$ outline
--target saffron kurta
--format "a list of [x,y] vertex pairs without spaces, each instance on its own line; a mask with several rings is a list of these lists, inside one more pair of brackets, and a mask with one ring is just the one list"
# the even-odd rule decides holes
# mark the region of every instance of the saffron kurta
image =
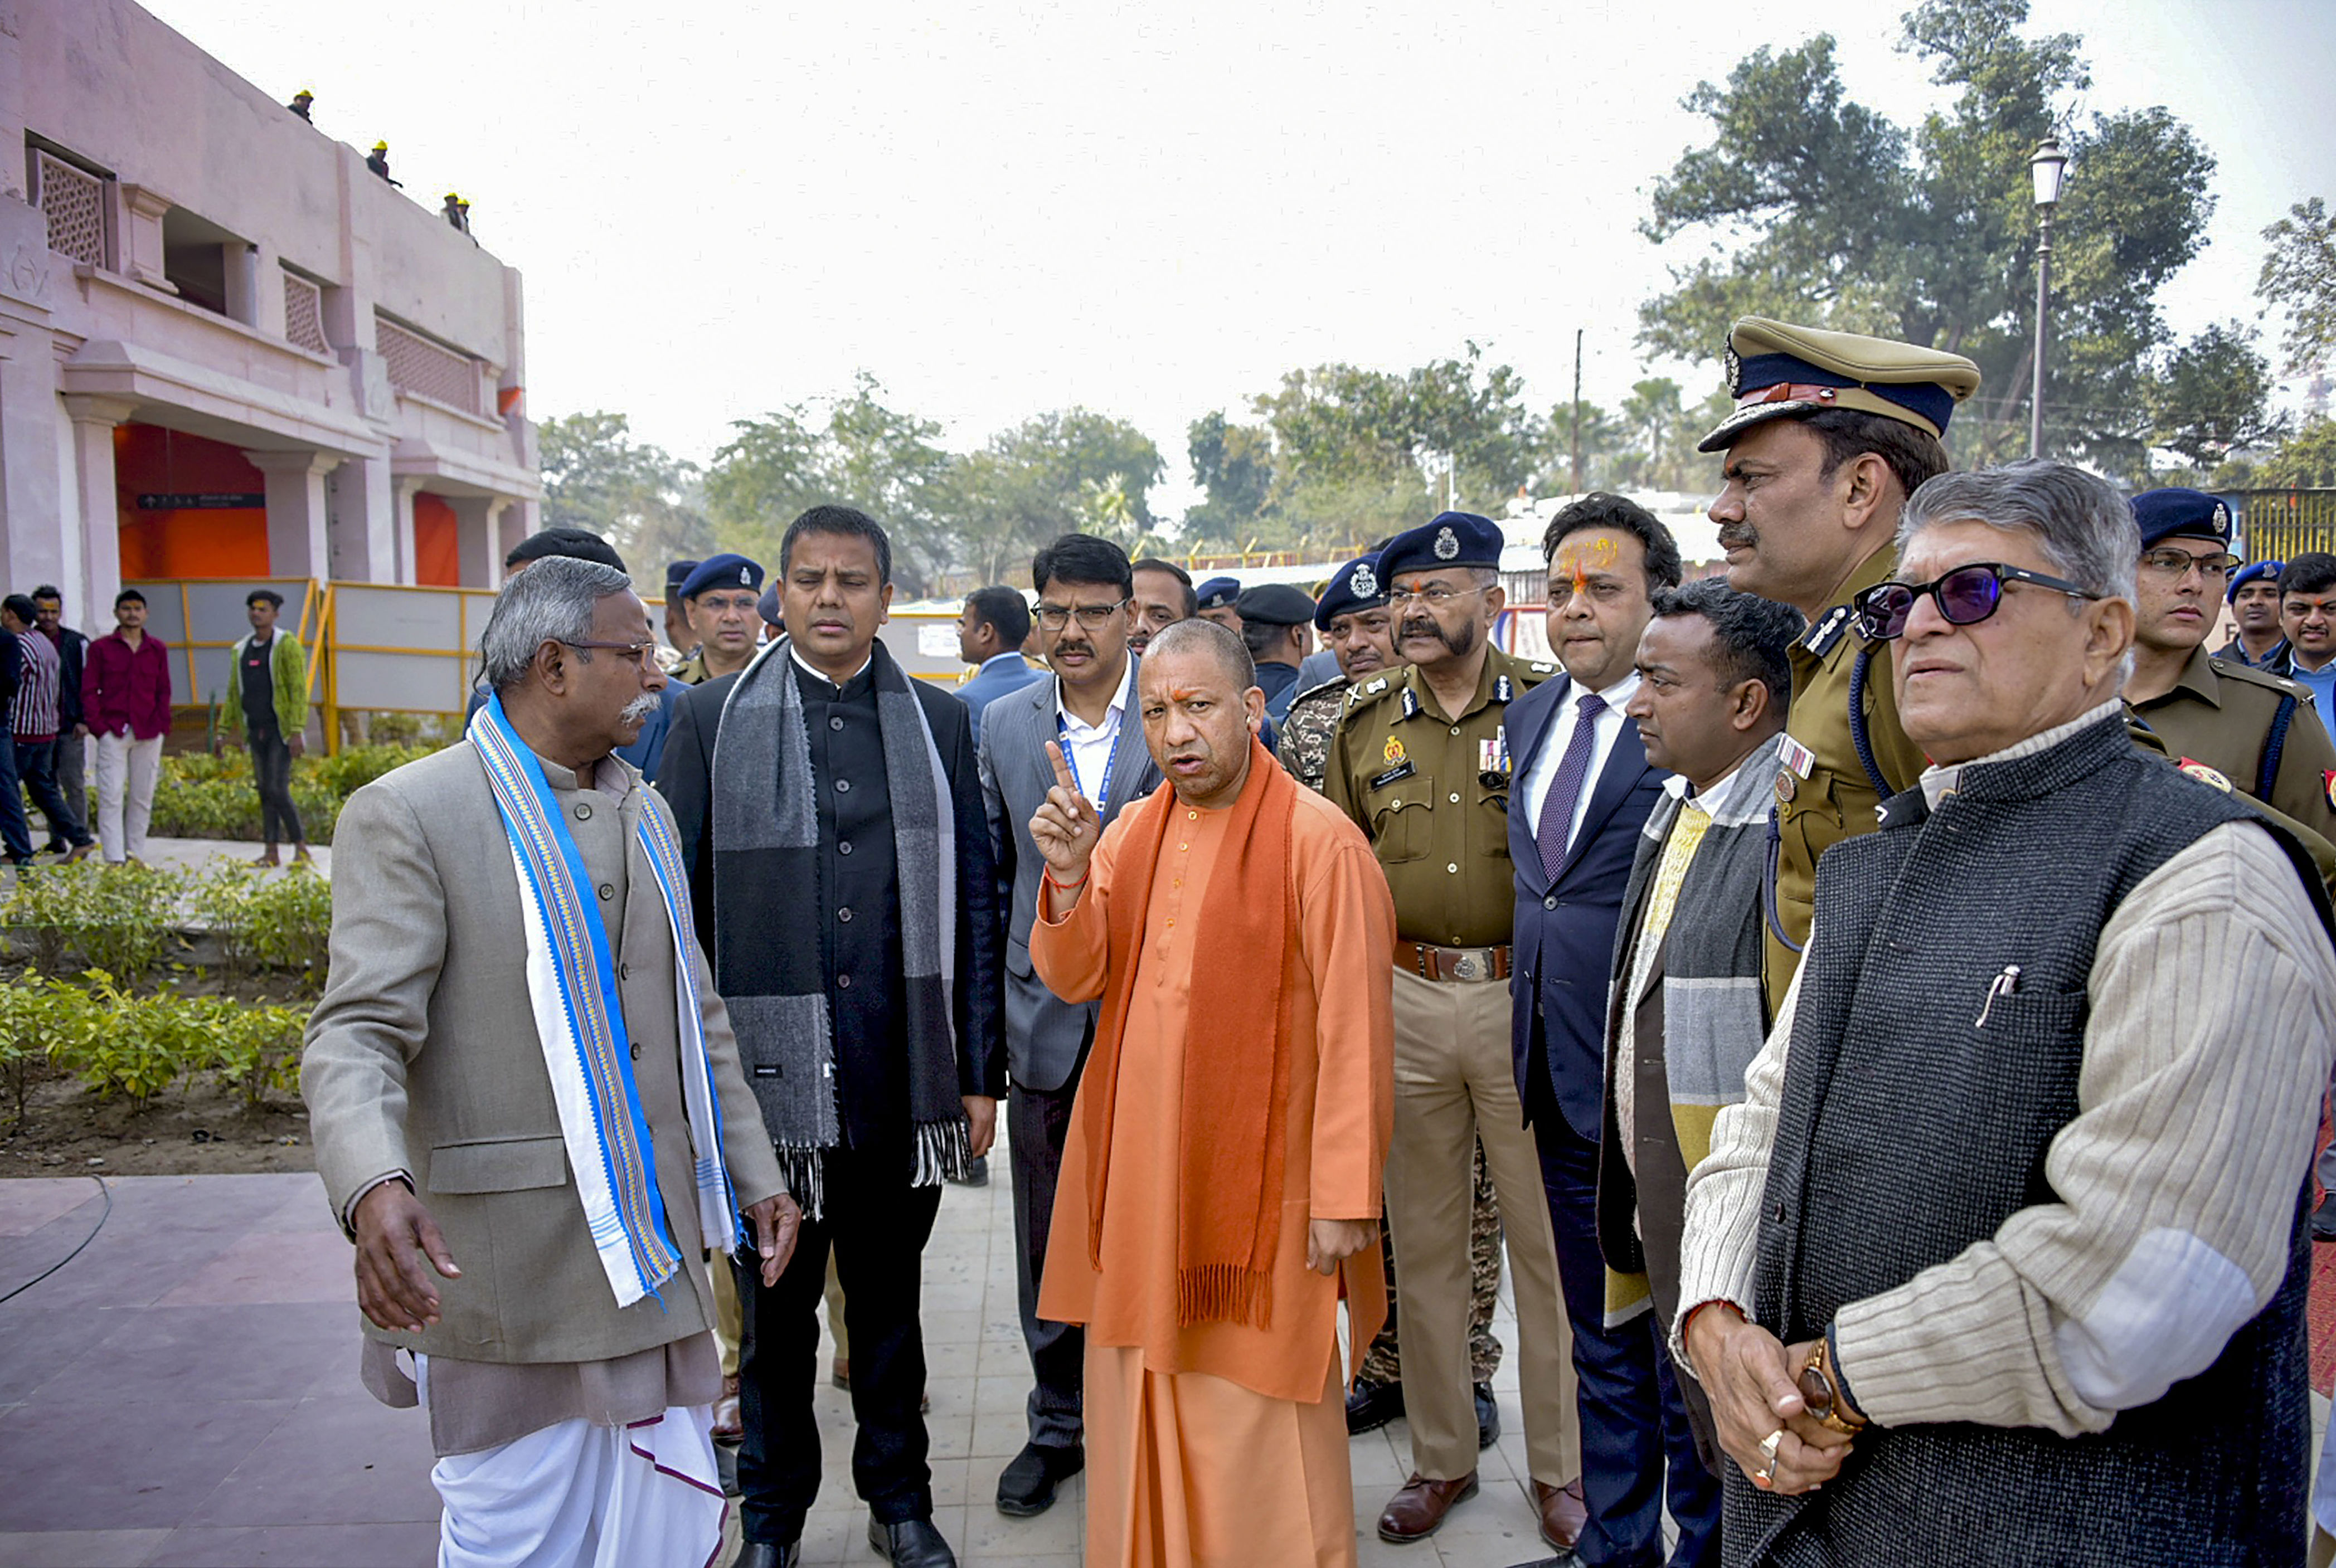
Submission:
[[[1334,1425],[1337,1480],[1346,1482],[1335,1350],[1340,1295],[1351,1303],[1350,1367],[1385,1314],[1379,1247],[1365,1247],[1329,1279],[1306,1268],[1309,1221],[1377,1219],[1392,1120],[1392,905],[1384,876],[1362,835],[1327,800],[1302,789],[1294,796],[1288,896],[1295,935],[1288,952],[1256,955],[1282,972],[1291,1031],[1282,1209],[1268,1322],[1177,1324],[1179,1166],[1183,1060],[1188,1030],[1248,1028],[1258,1036],[1258,1093],[1270,1091],[1270,1024],[1212,1014],[1207,977],[1193,974],[1197,930],[1213,870],[1228,854],[1231,809],[1199,810],[1170,798],[1160,804],[1173,813],[1153,879],[1121,1054],[1098,1269],[1089,1262],[1085,1105],[1072,1121],[1038,1309],[1044,1318],[1085,1325],[1088,1348],[1089,1562],[1261,1562],[1251,1553],[1224,1558],[1207,1547],[1225,1529],[1258,1530],[1258,1488],[1292,1499],[1298,1529],[1325,1505],[1319,1441],[1241,1448],[1274,1420],[1266,1400],[1314,1407],[1297,1415]],[[1093,857],[1088,891],[1064,920],[1033,924],[1033,966],[1058,997],[1077,1002],[1106,991],[1107,914],[1118,859],[1149,814],[1131,810],[1107,832]],[[1174,1393],[1178,1420],[1146,1412],[1145,1384],[1204,1373],[1202,1383]],[[1351,1490],[1317,1534],[1335,1528],[1352,1561]],[[1140,1482],[1144,1473],[1181,1476],[1181,1493]],[[1243,1496],[1226,1495],[1210,1479],[1238,1475]],[[1180,1505],[1189,1517],[1170,1521],[1139,1515]],[[1161,1447],[1176,1442],[1197,1457],[1180,1464]],[[1114,1518],[1114,1500],[1134,1497],[1134,1517]],[[1105,1406],[1127,1430],[1099,1430]],[[1128,1394],[1105,1399],[1098,1382]]]

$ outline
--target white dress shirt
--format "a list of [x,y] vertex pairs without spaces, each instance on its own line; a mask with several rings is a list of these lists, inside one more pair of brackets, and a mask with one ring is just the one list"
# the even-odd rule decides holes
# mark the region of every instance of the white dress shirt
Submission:
[[[1594,718],[1592,750],[1588,777],[1576,802],[1566,837],[1569,851],[1586,815],[1589,803],[1626,718],[1622,709],[1637,691],[1640,678],[1635,668],[1621,679],[1596,693],[1608,704]],[[1523,797],[1531,814],[1527,819],[1537,834],[1543,810],[1558,766],[1581,720],[1580,700],[1584,692],[1579,682],[1572,682],[1560,706],[1559,713],[1525,775]]]
[[1056,682],[1058,729],[1079,792],[1100,808],[1106,803],[1108,775],[1124,711],[1131,701],[1134,663],[1131,658],[1124,668],[1123,678],[1100,725],[1090,725],[1064,705],[1060,679]]

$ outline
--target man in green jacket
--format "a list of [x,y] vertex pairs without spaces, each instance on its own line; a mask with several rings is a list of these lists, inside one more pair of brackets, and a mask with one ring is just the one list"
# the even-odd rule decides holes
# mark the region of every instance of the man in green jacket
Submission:
[[284,596],[263,586],[247,595],[247,614],[253,631],[233,647],[222,730],[230,745],[240,740],[249,747],[261,808],[265,849],[255,864],[272,867],[280,864],[279,845],[287,838],[293,845],[296,866],[311,860],[304,828],[290,793],[290,760],[305,751],[308,680],[306,655],[296,636],[279,635],[276,628]]

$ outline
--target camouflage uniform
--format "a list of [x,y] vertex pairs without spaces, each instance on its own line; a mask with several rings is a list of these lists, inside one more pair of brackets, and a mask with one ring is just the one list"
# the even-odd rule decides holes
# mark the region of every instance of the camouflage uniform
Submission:
[[[1469,1339],[1472,1382],[1490,1382],[1500,1365],[1504,1349],[1491,1329],[1501,1280],[1503,1235],[1497,1204],[1480,1139],[1474,1155],[1470,1253],[1472,1287]],[[1296,779],[1319,793],[1323,789],[1327,760],[1350,682],[1342,674],[1295,698],[1280,729],[1280,760]],[[1400,1382],[1393,1253],[1386,1230],[1382,1226],[1382,1245],[1387,1282],[1387,1321],[1360,1365],[1358,1376],[1368,1381]]]

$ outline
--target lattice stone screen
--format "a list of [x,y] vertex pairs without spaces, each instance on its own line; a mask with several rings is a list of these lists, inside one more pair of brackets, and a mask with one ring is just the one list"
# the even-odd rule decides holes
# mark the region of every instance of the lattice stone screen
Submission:
[[103,180],[44,152],[34,153],[39,206],[46,217],[49,247],[84,264],[102,266],[106,262]]
[[287,339],[295,345],[322,356],[331,353],[321,318],[321,291],[315,284],[287,271],[284,275]]
[[480,374],[476,363],[377,316],[375,344],[386,362],[389,379],[395,388],[426,396],[473,414],[480,413]]

